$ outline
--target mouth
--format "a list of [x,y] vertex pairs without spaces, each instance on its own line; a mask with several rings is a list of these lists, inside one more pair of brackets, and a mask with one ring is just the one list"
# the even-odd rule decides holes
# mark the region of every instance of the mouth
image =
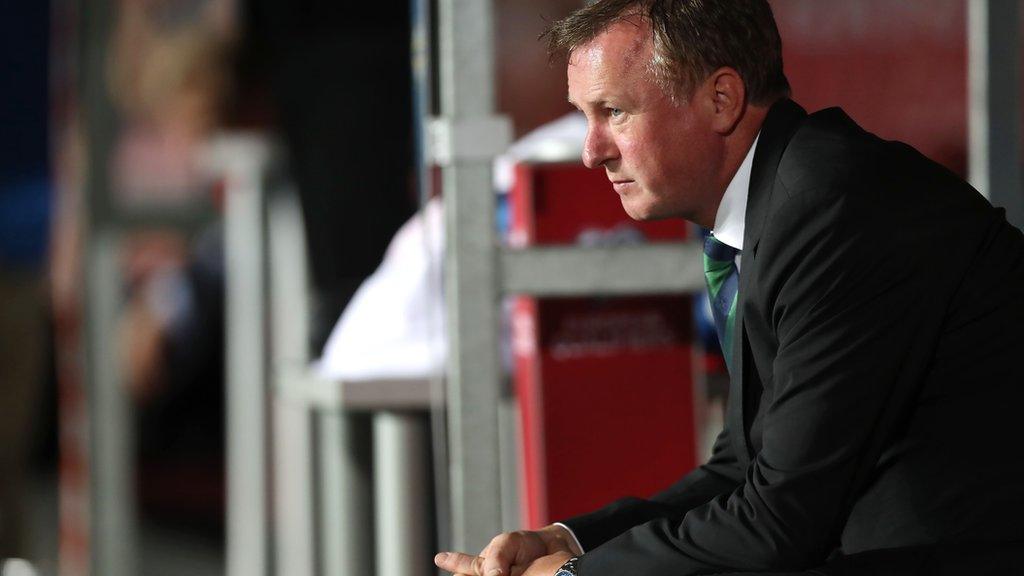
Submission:
[[622,192],[629,185],[634,183],[634,180],[622,179],[620,180],[611,180],[614,189],[618,192]]

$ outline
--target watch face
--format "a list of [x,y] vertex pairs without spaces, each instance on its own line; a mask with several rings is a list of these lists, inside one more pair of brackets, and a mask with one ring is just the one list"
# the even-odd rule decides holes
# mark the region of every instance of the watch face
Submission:
[[560,569],[556,572],[555,576],[576,576],[576,575],[569,571],[564,569]]

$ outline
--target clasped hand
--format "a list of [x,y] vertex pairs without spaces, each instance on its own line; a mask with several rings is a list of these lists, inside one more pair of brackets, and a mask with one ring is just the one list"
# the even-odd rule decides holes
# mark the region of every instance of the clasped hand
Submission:
[[435,558],[435,564],[444,570],[450,571],[456,576],[551,576],[571,557],[579,555],[583,552],[577,549],[568,532],[560,526],[552,525],[536,531],[517,531],[498,535],[476,556],[458,552],[441,552]]

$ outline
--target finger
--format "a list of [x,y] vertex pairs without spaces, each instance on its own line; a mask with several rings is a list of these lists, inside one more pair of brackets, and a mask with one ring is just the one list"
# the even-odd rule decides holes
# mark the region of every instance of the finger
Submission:
[[467,574],[470,576],[482,576],[482,568],[483,558],[462,553],[456,552],[443,552],[436,555],[434,559],[435,565],[444,570],[457,574]]
[[509,535],[506,533],[502,533],[491,539],[491,540],[480,553],[479,556],[486,559],[491,554],[502,547],[507,540]]
[[483,555],[484,559],[481,576],[509,576],[511,567],[522,549],[522,539],[515,533],[508,533],[495,538],[488,547],[488,554]]

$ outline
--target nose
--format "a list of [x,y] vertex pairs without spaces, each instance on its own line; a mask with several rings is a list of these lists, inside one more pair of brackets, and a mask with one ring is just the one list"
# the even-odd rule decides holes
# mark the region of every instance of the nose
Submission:
[[591,169],[600,167],[617,156],[617,151],[613,142],[602,127],[588,126],[588,130],[583,149],[582,158],[584,165]]

